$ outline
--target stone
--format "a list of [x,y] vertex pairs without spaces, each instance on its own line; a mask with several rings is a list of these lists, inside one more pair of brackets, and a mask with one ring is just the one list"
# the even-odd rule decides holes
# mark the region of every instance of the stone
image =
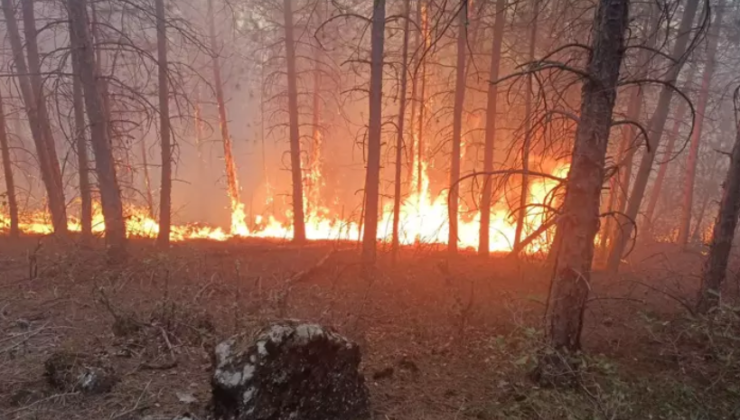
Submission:
[[88,394],[98,394],[110,392],[119,379],[115,374],[114,370],[103,361],[93,356],[78,353],[58,352],[52,354],[44,363],[44,375],[48,383],[53,387],[59,390],[69,392],[82,392]]
[[216,420],[356,420],[369,418],[368,391],[359,368],[361,358],[359,346],[327,327],[295,321],[283,321],[262,329],[253,340],[245,335],[238,335],[218,344],[213,351],[212,398],[211,407]]

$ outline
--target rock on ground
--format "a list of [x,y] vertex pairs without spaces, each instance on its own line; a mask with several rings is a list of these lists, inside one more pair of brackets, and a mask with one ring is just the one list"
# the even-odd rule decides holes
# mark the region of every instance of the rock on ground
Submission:
[[285,321],[270,326],[260,331],[254,341],[244,335],[236,336],[217,345],[214,351],[214,369],[212,379],[212,409],[217,420],[354,420],[368,418],[368,395],[363,376],[359,371],[361,357],[359,347],[344,337],[325,327],[293,321]]
[[90,394],[108,393],[119,380],[113,369],[102,360],[90,355],[64,352],[58,352],[53,354],[44,362],[44,375],[48,383],[54,388],[68,392],[82,392]]

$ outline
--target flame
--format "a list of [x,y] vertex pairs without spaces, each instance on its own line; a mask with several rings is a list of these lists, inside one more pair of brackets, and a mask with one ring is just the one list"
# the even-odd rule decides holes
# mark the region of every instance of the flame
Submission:
[[[446,244],[448,235],[448,225],[447,192],[442,192],[433,198],[427,171],[427,161],[421,160],[421,179],[412,179],[412,192],[401,204],[400,242],[407,245],[420,243]],[[201,239],[224,241],[234,237],[277,238],[291,239],[293,235],[292,225],[281,221],[274,215],[256,215],[254,219],[254,229],[248,229],[246,223],[247,217],[242,203],[237,202],[232,208],[231,225],[228,233],[220,228],[193,224],[172,225],[171,241],[178,242],[190,239]],[[329,209],[321,205],[316,198],[306,218],[306,233],[309,240],[330,239],[359,240],[361,232],[358,222],[334,217]],[[490,252],[511,251],[516,228],[516,223],[505,203],[501,199],[492,210],[490,233]],[[525,235],[532,233],[544,222],[545,213],[540,205],[549,205],[558,182],[550,179],[537,179],[530,183],[529,198],[533,206],[526,216]],[[150,215],[146,208],[127,205],[125,209],[127,233],[131,237],[155,238],[159,231],[159,224]],[[459,221],[459,243],[461,247],[478,248],[479,214],[475,209],[466,209],[462,204],[460,214],[475,214],[470,218]],[[49,215],[45,212],[21,214],[20,231],[29,234],[51,234],[53,230]],[[390,242],[393,216],[392,202],[382,208],[377,239]],[[103,234],[105,226],[100,203],[93,203],[93,234]],[[525,249],[528,254],[548,249],[552,232],[548,231]],[[555,167],[553,175],[564,179],[569,169],[569,164],[562,164]],[[69,231],[81,232],[81,222],[75,218],[69,218]],[[9,227],[9,218],[0,214],[0,232],[7,231]],[[285,220],[290,220],[291,213],[285,213]]]

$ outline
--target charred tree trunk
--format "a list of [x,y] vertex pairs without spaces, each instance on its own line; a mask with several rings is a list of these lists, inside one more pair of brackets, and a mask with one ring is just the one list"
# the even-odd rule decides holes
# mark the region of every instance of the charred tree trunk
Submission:
[[702,279],[697,308],[701,312],[706,312],[715,307],[719,304],[721,286],[726,274],[729,256],[740,213],[740,125],[738,123],[735,144],[732,151],[730,165],[723,186],[723,192],[719,207],[718,215],[714,226],[708,254],[703,266]]
[[404,32],[402,56],[401,79],[397,137],[396,146],[396,153],[394,195],[394,206],[392,236],[392,258],[395,263],[397,257],[399,245],[399,228],[400,220],[402,169],[402,160],[404,144],[404,138],[406,103],[406,98],[408,67],[409,34],[410,4],[410,0],[405,0],[404,5]]
[[[310,149],[308,168],[309,173],[306,177],[305,203],[306,203],[305,213],[310,215],[320,205],[322,180],[321,175],[321,150],[322,146],[321,123],[321,104],[322,62],[321,51],[317,42],[312,45],[314,62],[313,79],[312,130],[312,143]],[[316,18],[317,22],[324,22],[324,17],[323,9],[324,7],[324,2],[318,2],[316,9]]]
[[6,188],[6,195],[8,206],[10,221],[10,236],[16,239],[19,235],[19,224],[18,207],[16,199],[14,177],[13,179],[12,161],[10,156],[9,141],[7,134],[2,93],[0,91],[0,146],[2,154],[2,161],[4,172]]
[[679,225],[678,244],[686,245],[689,239],[693,202],[695,178],[705,113],[709,96],[709,92],[716,62],[715,58],[719,40],[719,30],[721,26],[724,9],[724,1],[720,0],[717,9],[715,19],[711,26],[711,30],[705,65],[702,77],[702,82],[697,109],[696,121],[691,140],[691,144],[687,161],[687,171],[685,177],[682,211]]
[[362,254],[363,264],[368,267],[374,264],[376,259],[377,232],[379,205],[379,194],[381,138],[382,90],[385,18],[385,0],[374,0],[371,36],[371,66],[369,108],[369,124],[366,179],[365,184],[365,204]]
[[162,164],[161,171],[159,230],[157,241],[158,246],[165,248],[169,246],[171,225],[171,201],[172,179],[172,157],[170,139],[169,94],[167,42],[164,0],[155,0],[156,17],[158,64],[158,83],[161,153],[161,160]]
[[[675,144],[679,134],[687,108],[686,103],[682,101],[678,106],[674,118],[674,122],[668,137],[668,142],[666,143],[665,156],[664,160],[660,163],[657,175],[650,194],[650,198],[645,216],[645,221],[649,229],[652,229],[653,219],[662,190],[663,185]],[[696,67],[696,61],[689,68],[688,77],[683,87],[683,91],[688,91],[691,87]]]
[[[631,124],[626,124],[621,130],[622,138],[618,153],[618,171],[611,184],[609,211],[615,211],[623,214],[629,195],[635,151],[636,128]],[[648,21],[644,32],[646,39],[646,49],[642,49],[638,54],[636,78],[642,78],[649,72],[651,53],[649,49],[654,47],[657,40],[661,14],[656,6],[651,4],[648,11]],[[644,90],[642,86],[636,85],[628,88],[629,96],[626,118],[632,121],[640,121],[640,117],[644,100]],[[613,246],[618,226],[616,217],[609,217],[606,221],[602,243],[602,257],[608,261],[609,245]]]
[[155,218],[154,209],[154,202],[150,176],[149,172],[148,157],[148,153],[146,141],[144,137],[142,137],[141,142],[142,160],[142,164],[144,176],[144,180],[146,192],[147,206],[149,215],[151,218]]
[[426,6],[425,4],[426,0],[418,0],[417,9],[420,20],[420,26],[422,42],[421,50],[422,54],[419,65],[421,69],[421,79],[419,89],[419,113],[416,144],[416,193],[421,197],[422,185],[422,178],[424,150],[424,126],[426,91],[427,59],[425,53],[430,46],[429,31],[429,26]]
[[36,38],[35,21],[33,14],[33,0],[23,1],[24,25],[28,27],[26,31],[26,45],[30,55],[35,52],[33,58],[29,56],[29,66],[27,66],[12,0],[1,0],[2,7],[6,23],[7,31],[10,41],[19,84],[37,154],[41,176],[44,184],[48,199],[48,205],[55,233],[65,234],[67,230],[66,215],[66,205],[61,180],[61,173],[56,155],[41,88],[41,78],[38,67],[39,63],[38,51],[35,42]]
[[103,212],[105,224],[105,237],[110,261],[117,262],[123,260],[126,255],[126,229],[123,214],[122,203],[109,138],[108,122],[102,106],[102,96],[95,78],[95,62],[91,38],[88,29],[89,25],[85,0],[67,0],[71,31],[70,36],[75,38],[75,44],[80,46],[75,52],[80,68],[80,77],[82,82],[85,100],[85,104],[91,128],[91,135]]
[[598,5],[594,21],[592,48],[587,69],[590,78],[585,79],[582,91],[581,118],[577,128],[574,147],[563,208],[564,217],[559,221],[555,241],[558,246],[546,315],[546,332],[549,344],[557,350],[576,351],[580,349],[580,337],[583,324],[583,313],[588,295],[595,236],[598,230],[599,218],[599,203],[605,168],[605,160],[620,68],[624,52],[624,34],[628,25],[629,0],[601,0]]
[[287,68],[289,112],[290,151],[291,161],[293,215],[294,241],[299,243],[305,241],[306,237],[303,198],[302,177],[300,143],[297,82],[296,59],[293,21],[292,0],[284,0],[285,39]]
[[[458,13],[458,19],[457,56],[456,75],[455,94],[453,116],[452,150],[451,161],[450,186],[456,185],[460,175],[460,159],[462,128],[462,116],[465,93],[465,71],[466,57],[465,50],[467,45],[468,0],[462,0],[462,5]],[[458,245],[458,217],[459,197],[458,188],[450,188],[448,204],[449,231],[448,242],[448,252],[453,255],[457,253]]]
[[231,208],[231,233],[237,235],[246,235],[244,217],[245,219],[244,206],[240,198],[240,189],[237,174],[237,170],[232,150],[232,145],[226,112],[219,55],[219,48],[215,28],[215,19],[213,7],[213,0],[208,0],[207,8],[212,65],[214,76],[214,85],[219,115],[219,123],[222,139],[227,179],[227,190],[229,195]]
[[[533,116],[532,105],[533,85],[533,75],[528,73],[527,78],[525,97],[525,125],[524,142],[522,148],[522,181],[517,221],[514,239],[514,248],[517,248],[521,239],[527,213],[527,208],[529,192],[529,177],[528,173],[529,165],[529,154],[532,138],[532,120]],[[539,9],[539,0],[534,0],[529,44],[528,61],[534,62],[537,35],[537,28]]]
[[[625,215],[632,221],[636,220],[645,191],[649,177],[662,135],[669,111],[670,102],[673,96],[673,89],[665,85],[661,90],[655,112],[652,117],[647,131],[649,136],[649,150],[645,150],[641,160]],[[665,82],[674,86],[681,69],[687,58],[685,54],[691,33],[691,27],[698,8],[699,0],[689,0],[686,4],[671,57],[675,63],[670,69],[666,78]],[[611,250],[607,266],[609,272],[617,270],[626,246],[632,234],[634,227],[631,223],[625,223],[617,231],[614,245]]]
[[[73,73],[73,104],[75,135],[75,144],[78,160],[78,173],[81,204],[81,233],[83,243],[89,243],[92,238],[92,203],[91,188],[89,176],[89,166],[88,147],[86,137],[86,125],[85,118],[83,89],[81,77],[81,64],[79,61],[79,54],[73,53],[82,46],[77,45],[78,38],[71,36],[70,43],[72,51],[71,58]],[[70,34],[72,30],[70,20]]]
[[692,236],[691,237],[693,241],[699,242],[703,240],[701,233],[701,228],[710,196],[709,194],[705,194],[702,202],[697,220],[693,230]]
[[21,5],[24,26],[25,42],[28,60],[28,67],[31,74],[31,89],[38,106],[39,120],[48,155],[48,161],[53,189],[53,194],[49,194],[49,206],[51,211],[53,224],[56,232],[66,233],[67,229],[66,203],[64,195],[64,186],[55,144],[47,109],[42,80],[40,58],[38,48],[36,23],[33,0],[22,0]]
[[[494,145],[496,136],[496,129],[498,89],[498,85],[494,83],[489,83],[487,95],[486,124],[484,152],[484,172],[491,172],[493,168]],[[480,209],[480,225],[478,254],[483,255],[490,255],[490,226],[492,195],[491,177],[486,176],[484,180]],[[506,0],[496,0],[496,13],[493,31],[493,42],[491,56],[491,65],[490,82],[498,81],[505,19]]]
[[409,190],[413,189],[413,183],[415,168],[416,128],[416,124],[418,81],[417,72],[420,62],[414,63],[413,58],[421,55],[423,51],[421,47],[421,0],[417,0],[417,7],[415,19],[416,26],[419,30],[415,31],[414,42],[414,53],[411,61],[408,65],[414,66],[411,79],[411,93],[410,100],[411,104],[409,124],[409,137],[407,143],[408,158],[407,179],[407,183]]

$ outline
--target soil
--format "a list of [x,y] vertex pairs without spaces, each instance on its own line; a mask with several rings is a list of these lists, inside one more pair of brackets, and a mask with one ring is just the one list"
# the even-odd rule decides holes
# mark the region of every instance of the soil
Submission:
[[[0,239],[0,419],[168,419],[188,411],[202,417],[210,396],[209,379],[212,345],[238,332],[252,333],[275,319],[292,318],[329,325],[360,345],[363,356],[362,368],[368,384],[375,419],[423,419],[486,418],[486,406],[509,397],[501,385],[504,373],[512,370],[512,359],[498,356],[497,343],[526,331],[537,331],[542,323],[550,277],[538,256],[513,260],[500,256],[481,258],[468,251],[449,261],[445,252],[424,247],[404,247],[396,264],[383,252],[376,271],[362,272],[355,243],[314,242],[301,246],[283,242],[260,240],[176,243],[164,253],[147,241],[131,241],[128,263],[117,266],[106,265],[102,244],[89,248],[51,238]],[[603,355],[642,375],[666,369],[648,329],[641,323],[644,316],[667,317],[685,311],[683,304],[695,298],[702,252],[677,251],[669,246],[654,246],[633,258],[617,277],[595,272],[583,336],[585,352]],[[59,351],[88,354],[111,363],[120,379],[110,394],[89,395],[52,389],[44,382],[44,361]]]

